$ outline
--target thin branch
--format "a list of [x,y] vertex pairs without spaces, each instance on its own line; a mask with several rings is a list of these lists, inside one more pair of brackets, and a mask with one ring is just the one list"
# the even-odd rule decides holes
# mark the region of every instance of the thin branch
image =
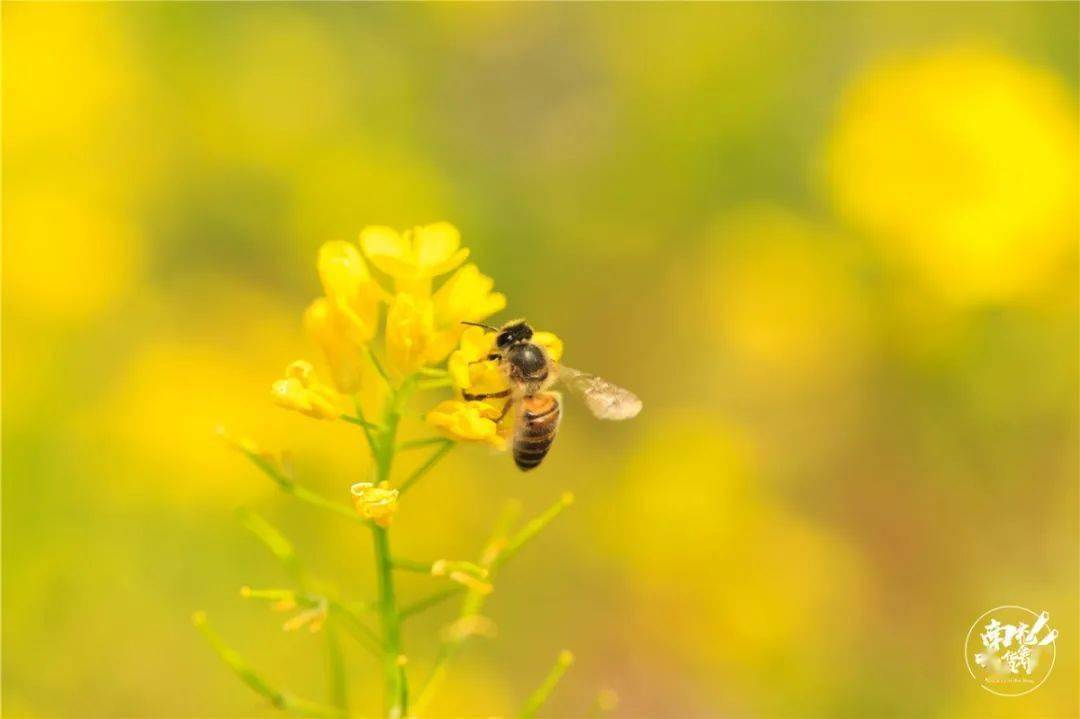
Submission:
[[365,352],[374,367],[385,383],[388,389],[392,392],[394,391],[393,383],[385,369],[375,354],[369,347],[365,347]]
[[524,545],[530,541],[568,507],[573,503],[573,493],[565,492],[556,503],[547,510],[529,522],[512,537],[508,541],[493,563],[496,568],[500,566],[516,554]]
[[420,479],[452,449],[456,445],[452,440],[446,439],[442,445],[417,469],[398,486],[399,494],[403,494]]
[[406,441],[398,444],[397,447],[398,450],[406,450],[428,446],[434,444],[440,444],[452,441],[440,436],[426,438]]
[[398,557],[393,557],[391,561],[392,566],[396,569],[426,574],[431,574],[431,571],[433,563],[406,559]]
[[269,701],[276,708],[305,717],[339,717],[344,716],[339,709],[301,698],[273,686],[259,674],[209,626],[204,612],[196,612],[193,616],[193,623],[206,638],[216,653],[246,685]]
[[553,667],[543,682],[526,701],[519,715],[520,719],[533,719],[551,695],[561,679],[573,662],[573,656],[571,652],[564,650],[559,655]]
[[[324,601],[330,611],[360,643],[376,657],[381,657],[383,646],[373,631],[367,628],[351,608],[334,599],[306,591],[301,593],[284,589],[254,589],[245,586],[241,588],[241,597],[277,601],[292,600],[303,606],[313,606]],[[283,564],[300,586],[308,588],[314,580],[309,576],[296,554],[292,544],[272,525],[259,514],[249,509],[242,508],[236,511],[239,521],[261,541]]]
[[348,694],[348,685],[341,643],[338,636],[336,625],[332,622],[327,622],[323,629],[326,645],[329,679],[328,693],[334,705],[342,715],[347,716],[349,707]]
[[[521,529],[508,539],[507,535],[520,510],[519,503],[509,503],[502,513],[478,563],[480,567],[488,569],[491,575],[508,561],[573,502],[573,495],[566,491],[557,502],[542,513],[525,524]],[[431,673],[416,701],[414,711],[421,715],[432,700],[435,692],[445,679],[451,661],[461,649],[463,638],[443,642]],[[466,592],[458,618],[476,615],[482,610],[486,595],[473,586]]]
[[328,499],[309,489],[297,483],[280,471],[271,463],[259,455],[244,450],[245,455],[284,492],[308,504],[342,516],[360,524],[369,525],[370,522],[359,515],[348,505]]
[[376,434],[385,430],[384,426],[380,424],[371,422],[366,419],[359,397],[355,395],[354,400],[354,406],[357,418],[365,423],[360,425],[368,444],[369,450],[373,455],[377,452],[376,441]]
[[439,604],[448,599],[466,591],[465,585],[458,585],[440,591],[406,606],[401,610],[400,615],[402,619],[419,613]]
[[379,426],[367,421],[360,416],[356,416],[345,414],[341,414],[339,419],[360,426],[370,431],[376,431],[380,429]]
[[332,615],[340,620],[342,625],[354,638],[377,658],[381,658],[383,650],[382,643],[376,634],[347,606],[335,600],[328,599],[328,607]]
[[[462,639],[444,641],[441,645],[432,670],[417,698],[413,710],[416,715],[423,715],[447,675],[450,663],[460,649]],[[496,559],[500,548],[504,546],[506,534],[520,513],[520,503],[513,501],[505,505],[481,554],[479,565],[489,569]],[[466,593],[458,614],[459,619],[478,613],[485,599],[484,595],[470,589]]]
[[295,551],[291,542],[286,538],[272,525],[258,513],[248,508],[239,508],[236,512],[237,519],[243,527],[255,535],[284,566],[291,576],[299,583],[303,583],[304,570]]

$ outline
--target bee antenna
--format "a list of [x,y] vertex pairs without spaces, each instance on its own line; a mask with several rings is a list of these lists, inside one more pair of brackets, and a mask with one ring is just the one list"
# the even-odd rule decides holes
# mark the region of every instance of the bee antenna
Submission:
[[459,323],[466,325],[475,326],[483,328],[489,332],[499,332],[498,328],[493,327],[489,325],[483,323],[467,321],[462,321]]

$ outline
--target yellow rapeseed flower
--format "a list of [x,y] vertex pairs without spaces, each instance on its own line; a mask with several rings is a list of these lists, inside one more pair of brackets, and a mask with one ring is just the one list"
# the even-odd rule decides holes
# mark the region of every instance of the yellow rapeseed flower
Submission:
[[408,374],[430,363],[429,351],[435,334],[432,304],[430,300],[400,291],[395,297],[387,312],[385,335],[387,359],[391,367],[401,374]]
[[452,440],[486,444],[500,448],[505,448],[505,437],[500,434],[497,421],[501,410],[483,401],[468,401],[448,400],[442,402],[427,413],[425,420]]
[[[447,366],[455,387],[476,394],[487,394],[499,392],[507,388],[508,384],[505,376],[498,366],[497,361],[484,359],[494,350],[495,334],[478,327],[468,327],[461,337],[459,349],[452,353],[448,361]],[[540,331],[534,333],[532,341],[545,349],[552,360],[558,362],[563,356],[563,341],[552,332]]]
[[364,355],[361,346],[349,339],[350,326],[345,314],[335,309],[331,301],[326,298],[318,298],[304,312],[304,325],[309,335],[322,350],[328,364],[334,384],[339,391],[353,393],[360,388]]
[[877,240],[885,254],[938,292],[958,302],[1002,301],[1041,289],[1060,271],[1063,258],[1076,242],[1077,128],[1075,102],[1059,76],[996,51],[975,47],[958,47],[879,63],[867,71],[846,93],[826,156],[834,201],[841,215]]
[[463,321],[481,321],[504,309],[506,305],[506,296],[493,290],[495,280],[482,274],[474,263],[459,269],[436,290],[432,299],[436,334],[432,341],[429,355],[434,362],[440,362],[453,350],[464,330]]
[[414,228],[401,233],[389,227],[373,226],[365,228],[360,235],[360,245],[369,260],[380,270],[396,280],[398,289],[426,295],[430,290],[430,279],[450,271],[461,265],[469,254],[469,249],[460,248],[460,234],[454,226],[444,221]]
[[497,393],[508,388],[506,376],[499,368],[497,362],[484,360],[494,347],[495,334],[478,327],[468,327],[463,333],[460,340],[460,348],[452,353],[446,365],[456,389],[468,390],[475,394]]
[[358,250],[353,244],[341,240],[323,243],[319,250],[317,264],[318,272],[328,303],[327,311],[333,310],[341,315],[332,324],[356,345],[369,342],[377,332],[379,302],[386,294],[371,276]]
[[391,524],[393,516],[396,512],[398,507],[398,490],[375,485],[369,482],[360,482],[352,485],[350,489],[357,512],[363,517],[373,521],[380,526],[387,527]]
[[287,367],[285,378],[275,382],[272,387],[272,396],[275,403],[284,408],[294,410],[314,418],[331,420],[339,418],[342,412],[341,404],[342,398],[335,390],[319,381],[311,364],[304,361],[295,361]]

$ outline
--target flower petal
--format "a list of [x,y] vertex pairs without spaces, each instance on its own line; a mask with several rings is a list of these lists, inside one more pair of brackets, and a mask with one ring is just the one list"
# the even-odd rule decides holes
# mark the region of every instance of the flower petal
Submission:
[[318,273],[326,294],[330,298],[339,303],[351,303],[360,293],[361,286],[370,280],[370,274],[356,246],[351,243],[343,241],[331,241],[323,244],[319,250],[317,264]]
[[[449,260],[459,254],[460,240],[460,234],[454,226],[445,222],[439,222],[415,228],[412,232],[413,248],[417,266],[422,270],[442,266]],[[464,259],[464,255],[460,260],[452,266],[430,274],[440,274],[456,267]]]
[[454,269],[460,265],[466,260],[470,253],[469,248],[462,248],[444,261],[428,267],[425,270],[428,276],[435,276],[443,274]]
[[359,243],[365,255],[378,269],[392,277],[410,278],[415,276],[416,260],[409,241],[395,230],[384,226],[369,226],[360,233]]
[[492,293],[495,280],[482,274],[474,263],[462,267],[449,278],[433,295],[437,323],[444,328],[459,324],[462,320],[480,321],[504,308],[506,300],[502,293]]
[[360,388],[362,368],[364,357],[360,347],[349,339],[352,328],[348,319],[326,298],[319,298],[308,307],[303,316],[304,325],[309,335],[321,348],[331,371],[334,384],[339,391],[351,393],[355,392]]
[[429,346],[434,334],[433,314],[430,300],[417,298],[407,293],[398,293],[386,314],[386,340],[387,356],[392,367],[401,374],[408,374],[427,363]]
[[452,439],[459,441],[479,442],[505,448],[505,438],[500,435],[495,421],[499,415],[499,410],[483,402],[473,401],[468,402],[449,400],[439,404],[427,414],[426,421]]

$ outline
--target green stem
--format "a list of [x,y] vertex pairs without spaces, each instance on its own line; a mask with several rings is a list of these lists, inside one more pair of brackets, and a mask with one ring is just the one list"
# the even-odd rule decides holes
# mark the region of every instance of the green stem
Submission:
[[342,649],[336,626],[333,622],[327,622],[323,629],[325,636],[329,674],[329,694],[333,703],[339,710],[342,715],[348,715],[348,690]]
[[574,498],[572,492],[564,492],[558,501],[545,511],[525,524],[522,528],[509,539],[494,561],[492,569],[497,568],[514,556],[523,546],[531,540],[567,508],[573,503]]
[[454,442],[447,439],[426,461],[398,486],[399,495],[404,493],[420,479],[440,460],[455,446]]
[[357,514],[355,510],[348,505],[330,500],[299,484],[278,470],[268,461],[256,454],[244,451],[244,454],[261,470],[284,492],[308,504],[334,513],[362,524],[369,524],[368,520]]
[[425,438],[406,441],[398,444],[396,448],[400,451],[427,446],[434,444],[443,444],[451,441],[444,437],[428,437],[430,438]]
[[346,414],[341,414],[340,419],[349,423],[357,425],[370,431],[378,431],[381,427],[367,421],[360,416],[354,416]]
[[394,557],[391,561],[392,566],[397,569],[405,571],[409,571],[426,574],[431,574],[432,563],[406,559],[398,557]]
[[[401,634],[401,621],[396,598],[388,528],[371,523],[378,587],[378,607],[383,633],[383,661],[386,692],[386,714],[389,719],[403,719],[408,709],[408,687],[403,665]],[[373,449],[376,468],[376,484],[388,483],[396,449],[395,442],[398,423],[401,417],[403,407],[416,386],[415,377],[408,377],[396,392],[392,393],[389,399],[382,431],[377,434]]]
[[383,660],[387,695],[387,715],[389,719],[402,719],[406,710],[406,700],[402,668],[399,663],[401,652],[400,619],[397,608],[387,529],[376,525],[372,527],[378,581],[380,613],[383,629],[384,656]]
[[573,654],[564,650],[559,653],[554,665],[540,686],[526,700],[521,712],[518,716],[522,719],[534,719],[538,712],[558,685],[558,682],[563,676],[573,663]]
[[348,632],[366,649],[381,660],[383,655],[383,647],[377,635],[347,606],[334,600],[328,600],[329,609],[332,615],[339,619]]
[[[478,563],[480,567],[487,569],[492,577],[502,565],[520,551],[522,547],[532,539],[572,503],[573,495],[568,492],[562,495],[559,500],[545,511],[527,523],[511,537],[507,537],[520,509],[516,503],[510,503],[502,512]],[[430,675],[416,699],[414,710],[417,715],[423,714],[446,677],[451,662],[462,648],[463,638],[443,642]],[[486,594],[468,588],[458,616],[459,620],[480,613],[486,598]],[[435,603],[426,601],[422,609]],[[410,614],[420,611],[410,608]]]
[[557,659],[555,664],[543,682],[526,701],[519,715],[520,719],[534,719],[539,710],[546,702],[573,661],[573,655],[568,651],[563,650]]
[[400,612],[400,616],[403,620],[411,616],[423,611],[463,592],[466,591],[466,586],[459,585],[442,590],[403,608]]
[[365,348],[365,351],[370,361],[390,391],[394,393],[394,388],[390,379],[389,375],[376,355],[370,348]]
[[206,638],[216,653],[245,684],[269,701],[276,708],[305,717],[341,717],[342,713],[338,708],[321,704],[301,698],[273,686],[260,675],[208,625],[204,612],[196,612],[193,618],[193,623]]

